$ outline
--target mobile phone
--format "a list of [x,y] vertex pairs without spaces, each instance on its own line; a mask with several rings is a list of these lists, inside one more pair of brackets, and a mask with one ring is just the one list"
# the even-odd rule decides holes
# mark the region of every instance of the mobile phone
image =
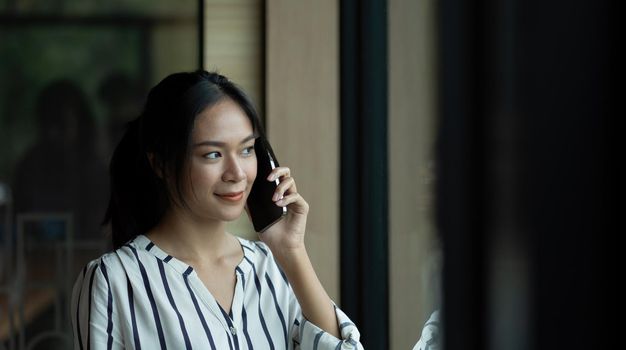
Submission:
[[274,181],[268,181],[267,178],[273,169],[279,166],[278,162],[268,141],[262,137],[258,137],[254,146],[257,159],[257,175],[247,200],[248,211],[255,231],[261,233],[285,216],[287,212],[287,207],[278,207],[272,199],[274,192],[280,182],[278,178]]

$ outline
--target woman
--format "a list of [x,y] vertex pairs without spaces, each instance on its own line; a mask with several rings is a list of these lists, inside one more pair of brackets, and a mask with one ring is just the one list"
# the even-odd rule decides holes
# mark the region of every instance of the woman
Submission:
[[244,93],[226,78],[216,73],[198,72],[171,74],[151,90],[142,116],[132,122],[116,149],[111,162],[111,198],[105,220],[111,224],[113,246],[115,250],[88,264],[79,276],[73,291],[72,312],[75,348],[212,349],[318,349],[362,348],[357,328],[331,301],[315,274],[304,245],[304,237],[308,205],[300,195],[287,167],[277,167],[266,180],[281,179],[273,198],[275,205],[288,208],[288,215],[261,234],[261,242],[251,242],[234,236],[225,230],[225,223],[240,217],[256,175],[257,165],[253,143],[265,137],[255,109]]

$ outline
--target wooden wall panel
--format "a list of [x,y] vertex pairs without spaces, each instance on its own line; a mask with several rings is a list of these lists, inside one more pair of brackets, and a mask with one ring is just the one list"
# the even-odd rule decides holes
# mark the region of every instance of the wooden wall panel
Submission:
[[338,234],[339,222],[339,88],[338,71],[339,67],[338,50],[338,2],[329,0],[313,1],[267,0],[266,57],[266,94],[268,135],[282,163],[292,168],[300,192],[311,206],[306,239],[308,250],[319,277],[331,297],[339,303],[339,238]]
[[204,67],[208,70],[217,70],[226,75],[243,87],[262,111],[263,98],[262,93],[262,68],[263,10],[263,0],[205,0],[205,56]]

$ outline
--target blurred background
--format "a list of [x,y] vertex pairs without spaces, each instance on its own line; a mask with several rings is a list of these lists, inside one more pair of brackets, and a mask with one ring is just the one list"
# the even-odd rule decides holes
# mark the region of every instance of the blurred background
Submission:
[[71,349],[71,330],[68,316],[71,288],[80,268],[109,248],[106,231],[100,224],[108,199],[108,163],[113,149],[123,133],[125,123],[138,115],[149,87],[171,71],[197,69],[200,59],[198,2],[192,0],[172,1],[81,1],[77,0],[45,1],[2,0],[0,4],[0,292],[0,349]]
[[[611,116],[617,115],[612,35],[615,31],[613,9],[602,1],[440,0],[177,0],[0,0],[0,349],[71,349],[69,302],[72,284],[84,264],[110,249],[106,228],[99,225],[108,199],[108,163],[126,122],[138,116],[149,88],[170,73],[199,69],[216,70],[243,86],[257,105],[280,163],[291,167],[300,191],[311,206],[307,236],[308,249],[319,276],[331,297],[357,323],[366,349],[413,349],[430,314],[439,309],[442,317],[433,343],[448,349],[605,349],[611,341],[612,300],[608,297],[610,269],[617,266],[610,233],[618,215],[614,203],[616,133]],[[257,239],[246,216],[229,225],[234,234]]]

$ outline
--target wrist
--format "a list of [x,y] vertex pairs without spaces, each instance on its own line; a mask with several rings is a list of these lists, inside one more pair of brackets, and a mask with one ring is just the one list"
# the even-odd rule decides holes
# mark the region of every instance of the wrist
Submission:
[[304,244],[297,246],[283,247],[273,252],[274,257],[278,263],[283,269],[287,274],[300,268],[308,262],[310,264],[309,258]]

